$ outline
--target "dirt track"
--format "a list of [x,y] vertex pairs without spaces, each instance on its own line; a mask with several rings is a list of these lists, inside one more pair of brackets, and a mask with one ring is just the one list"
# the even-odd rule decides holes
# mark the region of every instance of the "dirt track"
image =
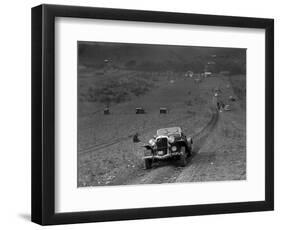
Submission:
[[156,184],[176,182],[191,182],[210,181],[233,180],[241,180],[246,179],[246,168],[245,166],[246,156],[243,150],[243,143],[238,143],[241,138],[241,131],[236,125],[234,120],[229,118],[227,114],[223,114],[213,109],[211,119],[204,128],[193,136],[195,145],[193,154],[189,161],[187,166],[183,168],[171,163],[172,162],[156,164],[151,170],[145,171],[139,174],[133,179],[127,182],[126,184]]
[[[181,174],[184,172],[185,168],[180,167],[176,167],[175,164],[171,164],[171,162],[165,163],[166,162],[161,162],[156,165],[153,169],[147,171],[140,177],[138,177],[127,183],[130,184],[148,184],[169,183],[177,181]],[[198,132],[193,135],[194,144],[193,149],[193,153],[191,157],[190,157],[188,161],[188,165],[192,164],[193,159],[198,153],[201,147],[217,125],[219,114],[217,110],[215,109],[211,109],[211,118],[209,122]]]

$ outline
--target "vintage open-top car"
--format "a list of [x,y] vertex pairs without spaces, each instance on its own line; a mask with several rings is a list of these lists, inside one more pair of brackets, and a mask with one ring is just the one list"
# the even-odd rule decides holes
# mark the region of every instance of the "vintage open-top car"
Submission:
[[143,161],[144,159],[144,165],[145,169],[149,169],[152,167],[152,163],[159,160],[173,159],[178,160],[181,166],[185,166],[187,163],[187,158],[191,156],[192,152],[192,147],[193,141],[191,137],[187,138],[180,127],[172,127],[168,128],[157,129],[157,135],[150,139],[148,144],[145,144],[144,147],[145,147]]

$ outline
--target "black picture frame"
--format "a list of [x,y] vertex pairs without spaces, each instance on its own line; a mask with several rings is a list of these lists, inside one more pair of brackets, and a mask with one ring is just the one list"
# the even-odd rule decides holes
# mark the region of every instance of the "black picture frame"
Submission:
[[[156,218],[216,214],[274,210],[274,204],[274,20],[270,19],[239,17],[163,12],[102,8],[50,5],[40,5],[32,8],[32,210],[32,221],[42,225],[65,224],[91,222],[125,220],[149,218]],[[265,201],[212,204],[131,209],[62,213],[55,213],[55,89],[55,44],[55,17],[62,17],[117,20],[162,23],[185,24],[253,28],[265,29],[265,89],[266,95],[265,116],[266,120],[265,137]]]

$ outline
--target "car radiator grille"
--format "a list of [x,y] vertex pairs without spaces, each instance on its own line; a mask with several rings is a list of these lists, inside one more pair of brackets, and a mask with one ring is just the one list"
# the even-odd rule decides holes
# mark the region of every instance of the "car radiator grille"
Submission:
[[168,143],[168,139],[166,138],[159,138],[159,140],[158,138],[156,142],[157,150],[158,151],[164,151],[164,155],[165,154],[167,153]]

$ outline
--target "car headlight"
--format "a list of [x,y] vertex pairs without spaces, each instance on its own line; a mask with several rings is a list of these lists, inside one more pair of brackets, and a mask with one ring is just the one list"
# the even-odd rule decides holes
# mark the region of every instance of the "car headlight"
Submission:
[[173,152],[177,151],[177,147],[176,146],[172,146],[171,148],[172,152]]
[[174,136],[170,136],[168,139],[169,143],[174,143],[175,139]]
[[150,145],[153,146],[154,146],[156,142],[155,141],[154,139],[150,139],[149,142]]
[[188,136],[187,141],[189,145],[193,144],[193,141],[191,137],[189,137]]

